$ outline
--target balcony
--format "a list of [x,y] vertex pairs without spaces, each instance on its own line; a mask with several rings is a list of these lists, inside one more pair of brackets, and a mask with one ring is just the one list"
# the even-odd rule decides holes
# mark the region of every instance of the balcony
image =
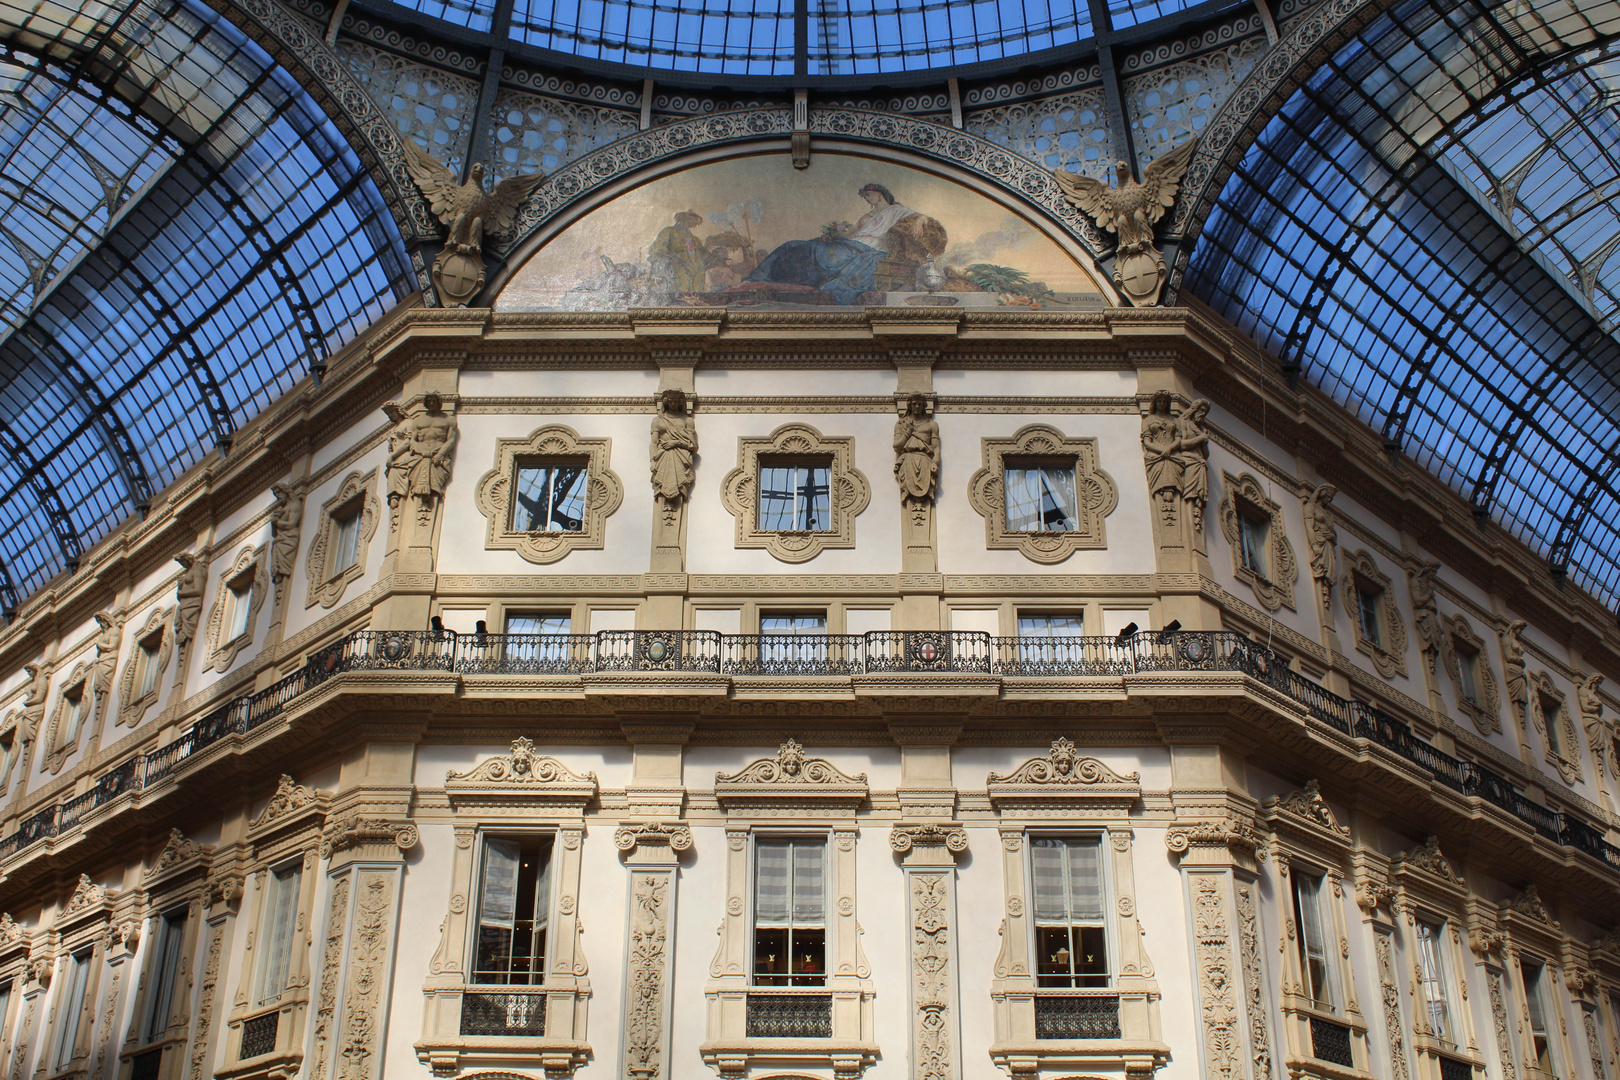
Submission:
[[1034,1001],[1036,1040],[1077,1040],[1118,1039],[1122,1037],[1120,1022],[1120,1002],[1118,994],[1110,992],[1078,991],[1063,993],[1044,991],[1037,994]]
[[591,635],[456,634],[450,631],[363,631],[313,651],[302,668],[256,693],[221,704],[170,743],[117,764],[80,795],[30,814],[0,842],[0,861],[73,828],[94,811],[125,794],[140,793],[175,773],[190,757],[230,736],[247,734],[283,714],[301,696],[340,674],[360,672],[437,673],[453,677],[498,675],[580,678],[675,672],[723,678],[883,679],[894,676],[971,675],[1008,680],[1119,678],[1150,672],[1222,672],[1244,675],[1292,699],[1314,719],[1349,737],[1377,745],[1429,774],[1437,784],[1499,808],[1549,840],[1588,855],[1620,874],[1620,850],[1597,828],[1577,816],[1537,804],[1489,768],[1448,755],[1417,736],[1405,722],[1373,706],[1340,697],[1293,671],[1263,645],[1230,631],[1143,632],[1127,637],[1017,638],[966,631],[875,631],[860,635],[724,635],[711,631],[604,631]]

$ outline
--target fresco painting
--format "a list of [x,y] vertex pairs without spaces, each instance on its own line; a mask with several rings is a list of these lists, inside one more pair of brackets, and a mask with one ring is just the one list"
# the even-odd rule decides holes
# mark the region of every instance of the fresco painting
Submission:
[[641,307],[692,306],[777,310],[894,306],[977,309],[1096,310],[1107,305],[1087,272],[1053,241],[1020,216],[970,188],[906,166],[853,156],[820,153],[806,171],[793,170],[786,154],[749,157],[706,164],[651,181],[590,212],[546,244],[518,269],[495,302],[498,311],[619,310]]

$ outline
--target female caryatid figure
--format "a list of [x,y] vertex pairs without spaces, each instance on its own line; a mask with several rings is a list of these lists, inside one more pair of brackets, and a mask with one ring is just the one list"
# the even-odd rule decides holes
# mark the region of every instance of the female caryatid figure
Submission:
[[1178,425],[1170,410],[1171,398],[1167,392],[1161,391],[1153,396],[1149,413],[1143,418],[1141,437],[1150,496],[1159,504],[1163,525],[1172,526],[1176,520],[1176,505],[1182,493],[1185,467],[1180,455],[1181,443]]
[[894,472],[905,499],[919,502],[929,500],[934,494],[939,470],[940,442],[938,425],[928,414],[928,401],[922,394],[913,394],[909,399],[906,413],[897,421],[894,431],[893,447],[897,455]]
[[694,459],[698,446],[694,423],[686,413],[686,400],[683,391],[669,388],[660,394],[658,412],[652,424],[650,456],[652,482],[657,499],[668,508],[689,497],[695,477]]
[[1177,440],[1176,457],[1182,468],[1182,494],[1191,511],[1195,529],[1201,532],[1203,527],[1203,516],[1208,493],[1208,448],[1209,436],[1202,424],[1210,408],[1210,401],[1201,398],[1193,401],[1176,420]]

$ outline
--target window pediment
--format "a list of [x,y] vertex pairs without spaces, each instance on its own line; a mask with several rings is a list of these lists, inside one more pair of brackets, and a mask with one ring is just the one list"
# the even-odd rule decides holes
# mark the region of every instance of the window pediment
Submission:
[[182,831],[177,828],[172,830],[164,847],[142,876],[142,886],[149,892],[183,879],[205,878],[212,860],[213,847],[200,845],[186,837]]
[[1122,776],[1097,759],[1080,755],[1069,738],[1058,738],[1044,757],[1031,758],[1008,775],[988,774],[987,783],[991,804],[999,812],[1021,812],[1034,814],[1071,813],[1086,816],[1106,816],[1125,813],[1141,795],[1140,774],[1135,772]]
[[513,741],[510,754],[494,756],[465,772],[447,771],[445,789],[453,810],[475,809],[492,816],[513,816],[547,810],[565,816],[578,816],[598,791],[596,773],[576,774],[557,759],[534,753],[534,743],[524,736]]
[[1261,803],[1261,816],[1276,834],[1293,846],[1324,856],[1333,864],[1350,844],[1350,829],[1341,824],[1320,794],[1319,782],[1313,779],[1302,788],[1283,796],[1272,796]]
[[54,929],[59,937],[65,940],[82,936],[85,926],[96,922],[105,923],[110,919],[115,894],[103,886],[97,884],[86,874],[81,874],[72,895],[64,906]]
[[[545,565],[561,560],[574,550],[601,549],[605,546],[606,521],[622,504],[623,488],[620,478],[610,469],[611,438],[586,439],[566,425],[546,425],[524,438],[497,439],[495,466],[478,481],[475,503],[487,520],[485,550],[514,550],[528,562]],[[513,512],[521,467],[567,464],[586,470],[585,485],[577,529],[531,531],[517,528]]]
[[869,792],[866,773],[849,776],[824,759],[805,756],[802,746],[793,739],[785,741],[773,757],[759,759],[733,774],[716,773],[715,795],[722,808],[728,811],[777,809],[852,814]]
[[262,812],[250,822],[246,837],[253,846],[256,856],[262,859],[280,858],[318,837],[326,819],[330,795],[296,783],[290,775],[282,774],[277,789]]

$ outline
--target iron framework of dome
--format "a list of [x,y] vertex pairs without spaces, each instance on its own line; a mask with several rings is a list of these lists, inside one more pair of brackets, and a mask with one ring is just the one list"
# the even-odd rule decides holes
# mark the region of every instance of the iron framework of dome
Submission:
[[174,0],[68,7],[0,2],[4,203],[0,211],[0,450],[0,593],[9,609],[67,569],[258,413],[397,303],[430,291],[423,269],[436,251],[433,229],[398,166],[396,137],[410,138],[457,171],[482,160],[496,179],[537,170],[550,174],[644,130],[688,119],[786,107],[802,87],[811,106],[874,110],[961,129],[1041,165],[1105,177],[1115,157],[1144,166],[1170,147],[1203,135],[1177,216],[1163,233],[1176,264],[1169,299],[1198,298],[1252,334],[1271,355],[1381,432],[1393,458],[1427,468],[1610,609],[1620,600],[1620,341],[1620,209],[1618,3],[1343,0],[1181,4],[1168,0],[923,0],[917,3],[739,0],[727,6],[661,2],[541,3],[536,0],[336,0]]

